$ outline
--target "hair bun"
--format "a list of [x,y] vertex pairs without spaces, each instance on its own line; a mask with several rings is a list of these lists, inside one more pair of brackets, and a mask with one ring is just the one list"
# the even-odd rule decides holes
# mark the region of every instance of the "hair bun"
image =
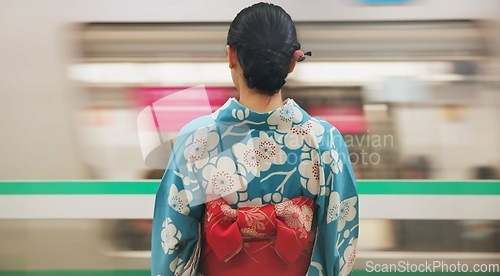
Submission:
[[300,48],[300,44],[297,39],[295,26],[290,16],[281,7],[268,3],[257,3],[241,11],[232,22],[228,33],[227,44],[236,51],[237,58],[243,70],[243,74],[247,82],[248,88],[256,88],[257,90],[269,95],[277,93],[286,82],[285,80],[289,71],[294,52]]
[[265,48],[255,47],[247,47],[242,49],[244,56],[248,57],[243,65],[244,77],[246,78],[248,87],[257,89],[272,94],[276,93],[286,82],[285,79],[288,74],[291,57],[289,54]]

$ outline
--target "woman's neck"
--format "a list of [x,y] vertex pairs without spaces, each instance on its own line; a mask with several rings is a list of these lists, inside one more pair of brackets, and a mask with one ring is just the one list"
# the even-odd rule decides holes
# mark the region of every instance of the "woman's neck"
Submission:
[[254,111],[261,112],[266,112],[271,111],[277,109],[283,105],[283,101],[282,97],[281,90],[275,94],[271,96],[260,93],[252,89],[246,88],[248,89],[240,89],[239,103],[244,106]]

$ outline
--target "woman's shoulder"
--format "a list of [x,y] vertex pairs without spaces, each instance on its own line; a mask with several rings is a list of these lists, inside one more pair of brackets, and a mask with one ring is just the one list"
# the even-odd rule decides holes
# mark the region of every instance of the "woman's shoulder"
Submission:
[[343,135],[335,125],[321,117],[315,116],[311,118],[315,120],[322,126],[323,130],[323,134],[322,141],[320,144],[320,148],[327,149],[335,148],[340,144],[344,144],[345,142],[343,136]]
[[340,131],[330,122],[321,117],[317,116],[311,116],[311,119],[315,120],[320,124],[324,131],[324,134],[327,135],[341,135]]

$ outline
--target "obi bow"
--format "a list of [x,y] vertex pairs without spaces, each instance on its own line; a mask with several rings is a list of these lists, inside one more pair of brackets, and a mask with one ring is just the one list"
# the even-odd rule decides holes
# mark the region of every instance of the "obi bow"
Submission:
[[208,202],[206,206],[206,213],[204,229],[207,243],[211,248],[216,256],[221,261],[226,262],[241,251],[244,242],[250,242],[253,240],[261,240],[274,239],[274,248],[279,257],[287,264],[293,263],[307,247],[311,237],[311,229],[313,218],[314,200],[304,196],[300,196],[278,204],[269,204],[253,207],[242,207],[234,210],[224,199],[220,198]]

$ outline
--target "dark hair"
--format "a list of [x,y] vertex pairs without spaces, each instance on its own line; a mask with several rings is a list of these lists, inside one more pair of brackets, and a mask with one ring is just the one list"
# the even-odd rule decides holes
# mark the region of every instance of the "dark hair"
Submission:
[[285,84],[294,52],[300,48],[300,44],[297,39],[296,28],[290,16],[279,6],[268,3],[261,2],[241,10],[234,19],[230,26],[227,39],[227,44],[236,51],[237,58],[243,70],[245,79],[249,88],[255,88],[261,92],[270,95],[275,94]]

